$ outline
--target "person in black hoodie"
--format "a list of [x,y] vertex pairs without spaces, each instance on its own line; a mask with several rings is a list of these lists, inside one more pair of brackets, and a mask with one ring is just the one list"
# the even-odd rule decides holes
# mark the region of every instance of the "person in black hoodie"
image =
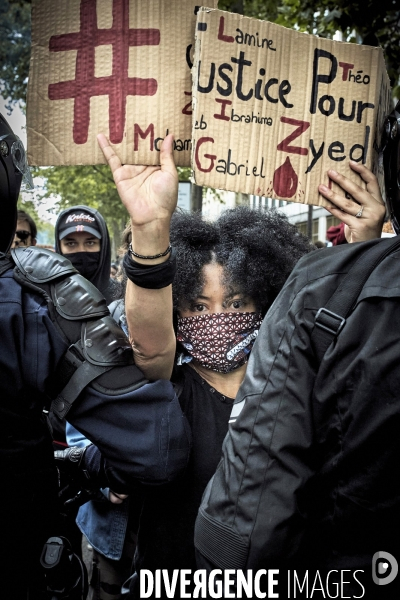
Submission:
[[116,285],[110,277],[111,256],[110,239],[106,223],[102,215],[96,210],[84,205],[77,205],[62,211],[57,220],[55,228],[55,249],[58,254],[66,255],[76,269],[94,285],[98,288],[105,298],[108,305],[114,298]]
[[[107,304],[111,304],[118,285],[110,277],[111,255],[109,234],[105,220],[100,213],[96,210],[84,205],[77,205],[62,211],[58,217],[55,228],[55,251],[67,257],[80,274],[96,286],[106,299]],[[63,449],[66,443],[66,420],[61,421],[50,412],[49,418],[52,426],[53,438],[54,449]],[[82,534],[75,523],[76,513],[71,513],[66,524],[68,535],[76,553],[80,554]]]

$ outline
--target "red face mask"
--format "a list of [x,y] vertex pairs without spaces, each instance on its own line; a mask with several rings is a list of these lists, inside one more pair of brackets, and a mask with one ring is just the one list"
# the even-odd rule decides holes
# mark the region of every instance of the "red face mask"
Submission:
[[262,321],[261,313],[251,312],[229,312],[200,315],[189,317],[178,317],[177,340],[182,344],[186,351],[204,367],[216,371],[226,373],[231,371],[246,363],[248,359]]

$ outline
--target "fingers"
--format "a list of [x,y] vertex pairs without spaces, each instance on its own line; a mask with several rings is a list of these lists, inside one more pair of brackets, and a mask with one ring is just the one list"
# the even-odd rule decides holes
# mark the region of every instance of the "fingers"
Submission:
[[98,143],[102,151],[105,158],[108,163],[113,174],[114,174],[117,169],[121,167],[121,162],[119,158],[113,149],[109,144],[108,140],[104,134],[98,134],[97,137]]
[[379,185],[376,177],[371,170],[366,167],[362,164],[354,161],[349,161],[350,167],[359,174],[365,183],[367,183],[367,190],[373,195],[376,200],[382,204],[385,204],[381,196]]
[[[337,216],[335,211],[344,212],[350,216],[354,216],[358,212],[359,208],[359,204],[337,193],[336,193],[325,185],[322,184],[318,186],[319,193],[330,202],[330,205],[325,207],[328,211]],[[328,171],[329,177],[331,177],[339,183],[338,179],[343,176],[336,178],[337,172],[336,175],[331,175],[331,171]]]
[[318,186],[319,192],[331,203],[326,208],[330,213],[341,220],[348,227],[345,228],[347,241],[363,241],[380,237],[383,222],[385,215],[385,206],[381,197],[377,180],[374,174],[364,165],[350,161],[351,168],[360,175],[362,179],[367,185],[366,189],[362,188],[351,180],[333,170],[328,171],[329,178],[337,184],[352,197],[347,198],[323,185]]
[[352,198],[347,198],[324,185],[320,185],[318,189],[322,195],[334,205],[331,209],[336,207],[354,217],[358,213],[360,206],[369,207],[374,211],[377,210],[380,214],[384,209],[384,204],[380,194],[378,183],[376,177],[366,166],[350,161],[351,168],[358,173],[367,184],[367,188],[365,189],[356,184],[348,178],[333,170],[328,171],[329,178],[340,186]]
[[175,176],[177,172],[174,160],[173,149],[173,144],[174,138],[173,134],[169,134],[163,141],[161,147],[160,158],[161,170],[169,173]]
[[324,206],[324,208],[334,216],[341,220],[344,224],[350,227],[354,224],[356,220],[359,220],[354,216],[355,214],[356,213],[352,214],[347,213],[339,207],[332,205],[328,207]]
[[[335,182],[355,200],[361,202],[365,194],[365,190],[355,183],[346,177],[342,175],[334,170],[329,170],[328,173],[329,178]],[[340,207],[347,207],[351,208],[354,203],[350,200],[330,190],[332,192],[331,199],[336,205],[338,201]]]
[[109,499],[111,503],[116,504],[121,504],[128,496],[129,495],[121,494],[116,494],[118,493],[111,491],[113,490],[109,490]]

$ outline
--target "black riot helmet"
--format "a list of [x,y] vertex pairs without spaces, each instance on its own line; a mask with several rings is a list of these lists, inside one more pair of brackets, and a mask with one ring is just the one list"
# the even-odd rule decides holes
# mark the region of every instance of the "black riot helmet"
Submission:
[[400,235],[400,100],[394,109],[386,119],[384,124],[383,155],[383,159],[385,179],[385,187],[387,207],[389,212],[391,221],[396,234]]
[[24,182],[27,188],[33,189],[33,184],[26,158],[25,150],[21,141],[14,133],[4,117],[0,113],[0,252],[7,252],[11,245],[14,235],[17,217],[17,202],[22,182]]

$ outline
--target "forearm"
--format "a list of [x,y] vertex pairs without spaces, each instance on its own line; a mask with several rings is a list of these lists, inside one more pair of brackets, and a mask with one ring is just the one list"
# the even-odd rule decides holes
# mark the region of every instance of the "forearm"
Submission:
[[[172,317],[172,285],[158,289],[148,289],[140,286],[128,280],[126,293],[125,304],[130,339],[134,353],[136,363],[148,379],[163,378],[169,379],[172,371],[176,345]],[[132,250],[142,256],[153,256],[164,252],[169,245],[169,219],[165,219],[136,228],[132,222]],[[134,256],[134,260],[139,263],[151,266],[165,262],[169,259],[169,255],[155,259],[144,259]]]
[[172,285],[158,290],[141,288],[128,280],[125,300],[126,316],[128,324],[130,341],[133,349],[136,364],[142,371],[147,379],[167,379],[171,378],[176,344],[172,321]]

